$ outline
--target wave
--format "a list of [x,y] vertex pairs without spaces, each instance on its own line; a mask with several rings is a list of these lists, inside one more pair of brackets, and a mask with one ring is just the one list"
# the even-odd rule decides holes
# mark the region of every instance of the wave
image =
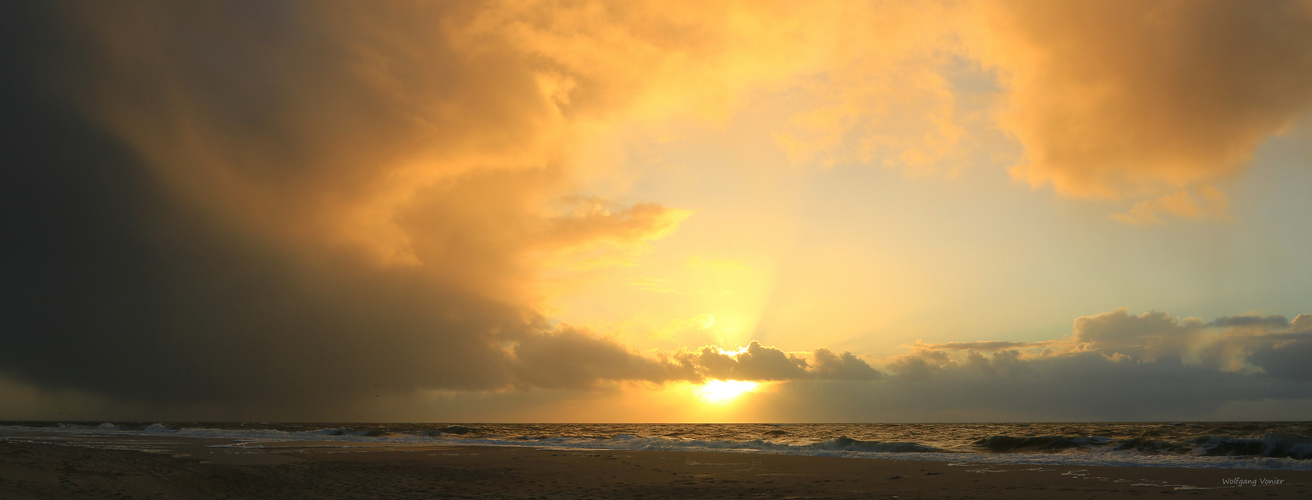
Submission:
[[1094,436],[1083,437],[1067,436],[1053,436],[1019,437],[1004,435],[997,435],[975,441],[974,446],[986,449],[992,452],[1004,453],[1009,452],[1057,451],[1075,448],[1087,448],[1105,445],[1113,441],[1109,438]]
[[[1075,426],[989,425],[990,429],[1012,432],[974,434],[986,426],[968,424],[910,428],[916,432],[897,432],[911,427],[808,424],[786,427],[753,425],[571,424],[293,424],[104,422],[52,423],[36,425],[0,425],[0,431],[216,438],[232,440],[223,447],[265,446],[271,443],[293,441],[337,442],[339,447],[354,448],[359,441],[403,445],[459,445],[512,446],[576,450],[635,450],[778,454],[993,464],[1002,463],[1280,469],[1312,470],[1312,441],[1306,425],[1285,427],[1258,436],[1239,434],[1250,430],[1216,425],[1173,432],[1162,425],[1114,428],[1091,425],[1081,428]],[[1036,436],[1025,433],[1044,430],[1052,433]]]
[[500,444],[529,445],[554,448],[618,449],[641,451],[729,451],[836,456],[850,456],[863,453],[897,454],[902,453],[949,453],[948,451],[914,442],[889,442],[857,440],[845,436],[808,444],[795,444],[774,442],[762,439],[740,441],[707,439],[687,439],[656,436],[645,437],[628,434],[618,434],[609,438],[543,437],[526,444],[522,436],[511,441],[484,438],[461,440],[461,444]]
[[343,428],[325,429],[326,435],[337,436],[351,436],[374,437],[385,437],[397,434],[387,429],[376,427],[372,428],[358,429],[342,427]]
[[[1140,437],[1116,442],[1114,449],[1116,451],[1134,452],[1144,454],[1175,454],[1180,455],[1192,453],[1196,447],[1189,443],[1175,441],[1152,439],[1145,437]],[[1154,433],[1150,435],[1160,435],[1160,433]]]
[[1197,438],[1194,442],[1198,447],[1200,454],[1207,456],[1247,456],[1281,458],[1291,458],[1301,460],[1312,459],[1312,438],[1305,437],[1300,435],[1271,433],[1264,435],[1260,438],[1234,438],[1207,436]]
[[975,447],[995,453],[1023,453],[1077,451],[1104,451],[1127,452],[1149,455],[1181,455],[1237,457],[1288,458],[1303,460],[1312,459],[1312,438],[1293,434],[1268,433],[1258,438],[1203,436],[1191,440],[1175,441],[1143,437],[1120,440],[1097,436],[1052,436],[1018,437],[1006,435],[997,435],[975,441]]
[[893,442],[865,441],[852,439],[845,436],[841,436],[836,439],[813,444],[808,446],[823,450],[869,452],[899,453],[920,452],[947,452],[945,450],[913,442]]
[[484,429],[476,427],[469,427],[461,425],[451,425],[432,431],[430,435],[452,434],[453,435],[464,435],[472,433],[483,432]]

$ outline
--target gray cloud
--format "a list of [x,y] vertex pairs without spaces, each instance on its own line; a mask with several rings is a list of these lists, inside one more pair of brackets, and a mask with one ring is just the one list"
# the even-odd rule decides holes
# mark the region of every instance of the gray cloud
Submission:
[[948,353],[940,351],[928,350],[921,350],[913,354],[901,356],[887,365],[888,369],[898,376],[913,380],[928,380],[937,376],[941,376],[948,373],[950,368],[958,366],[957,362],[951,359]]
[[1312,331],[1312,314],[1308,314],[1300,314],[1292,321],[1291,326],[1294,332],[1307,332]]
[[[1154,311],[1136,316],[1123,309],[1076,319],[1070,336],[1060,340],[1018,343],[1011,349],[997,349],[1007,342],[965,342],[934,345],[916,344],[914,352],[891,359],[884,365],[890,376],[873,384],[829,384],[814,395],[795,385],[785,385],[783,398],[791,406],[771,408],[803,421],[818,416],[805,414],[806,405],[798,401],[843,400],[836,419],[862,417],[877,420],[1170,420],[1235,417],[1236,406],[1282,401],[1312,403],[1312,391],[1305,383],[1312,375],[1305,366],[1312,353],[1312,334],[1298,330],[1300,320],[1289,322],[1280,317],[1223,317],[1211,322]],[[840,388],[844,393],[826,393]]]
[[917,344],[913,347],[931,350],[968,351],[994,351],[1040,347],[1052,344],[1055,341],[1031,342],[1001,341],[988,341],[954,342],[956,341],[939,344]]
[[826,348],[819,349],[807,356],[790,353],[752,341],[748,346],[735,353],[725,352],[715,346],[707,346],[693,352],[684,351],[673,354],[672,359],[683,366],[690,367],[703,378],[762,381],[802,380],[807,379],[838,380],[872,380],[880,378],[882,374],[848,351],[837,354]]
[[713,347],[704,347],[694,355],[690,353],[676,355],[676,359],[685,360],[703,368],[706,375],[712,378],[746,380],[782,380],[802,378],[806,377],[806,362],[798,357],[789,355],[775,348],[762,346],[759,342],[753,341],[744,351],[734,356],[724,353]]
[[668,373],[673,368],[655,359],[645,357],[612,340],[603,339],[584,331],[563,325],[550,334],[532,336],[519,341],[513,349],[519,381],[526,386],[548,387],[585,388],[599,381],[630,380],[644,380],[654,382],[664,382],[671,379],[685,379],[695,377],[690,373]]
[[1215,319],[1210,325],[1223,327],[1240,326],[1250,326],[1280,328],[1284,328],[1290,325],[1289,321],[1286,317],[1279,315],[1273,315],[1271,316],[1225,316]]
[[811,372],[817,378],[827,380],[872,380],[880,378],[884,375],[848,351],[837,355],[825,347],[817,350],[813,354]]
[[1197,339],[1204,326],[1200,320],[1189,318],[1181,320],[1162,312],[1152,311],[1136,316],[1128,314],[1126,309],[1122,308],[1112,312],[1076,318],[1072,338],[1074,342],[1087,344],[1086,349],[1130,355],[1140,359],[1179,358]]
[[1271,342],[1262,342],[1255,348],[1249,356],[1250,361],[1269,375],[1284,379],[1306,381],[1312,381],[1312,353],[1312,334],[1306,333],[1301,333],[1289,338],[1285,338]]

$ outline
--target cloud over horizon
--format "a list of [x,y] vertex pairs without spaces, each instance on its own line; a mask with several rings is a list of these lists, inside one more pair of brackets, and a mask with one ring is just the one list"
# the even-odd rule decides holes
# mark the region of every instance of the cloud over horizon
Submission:
[[1077,318],[1071,334],[1065,338],[1033,343],[986,342],[913,345],[913,352],[883,360],[884,379],[868,384],[832,384],[816,391],[785,383],[778,405],[770,408],[791,421],[811,421],[821,413],[815,405],[830,404],[827,414],[836,421],[863,416],[874,421],[1078,421],[1237,420],[1256,417],[1256,408],[1266,408],[1272,418],[1296,419],[1312,402],[1312,393],[1304,385],[1310,375],[1305,362],[1312,339],[1312,314],[1301,314],[1291,322],[1282,316],[1233,316],[1205,322],[1195,318],[1180,318],[1156,311],[1131,316],[1126,309]]

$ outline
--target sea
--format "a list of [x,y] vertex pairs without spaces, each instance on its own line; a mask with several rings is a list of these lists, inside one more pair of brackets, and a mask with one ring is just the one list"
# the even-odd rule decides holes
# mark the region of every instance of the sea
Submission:
[[154,422],[0,422],[0,440],[34,435],[80,437],[79,442],[115,436],[220,438],[232,443],[218,446],[264,446],[284,442],[316,441],[328,446],[352,448],[361,444],[507,446],[567,450],[650,450],[753,454],[782,454],[874,459],[935,461],[953,464],[1014,464],[1296,470],[1312,470],[1312,422],[1024,423],[756,424],[721,423],[691,424],[618,424],[392,423]]

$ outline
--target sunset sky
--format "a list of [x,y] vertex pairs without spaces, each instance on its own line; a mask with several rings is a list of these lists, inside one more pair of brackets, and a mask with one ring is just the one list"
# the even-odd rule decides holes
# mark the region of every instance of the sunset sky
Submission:
[[643,421],[866,422],[1299,419],[1312,415],[1312,129],[1312,1],[831,2],[523,1],[382,2],[10,2],[0,8],[0,118],[5,173],[0,193],[0,419],[615,422]]

